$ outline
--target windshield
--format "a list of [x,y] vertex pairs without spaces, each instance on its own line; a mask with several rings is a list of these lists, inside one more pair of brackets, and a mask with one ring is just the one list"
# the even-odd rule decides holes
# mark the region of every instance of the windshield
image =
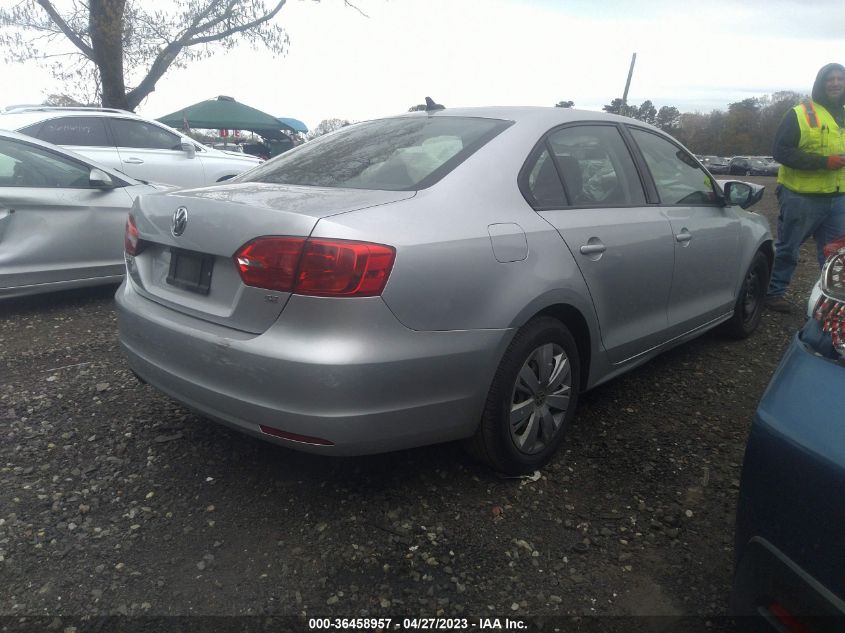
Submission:
[[309,142],[235,178],[230,182],[254,182],[344,188],[394,190],[418,190],[432,185],[512,123],[497,119],[437,116],[384,119],[357,124]]

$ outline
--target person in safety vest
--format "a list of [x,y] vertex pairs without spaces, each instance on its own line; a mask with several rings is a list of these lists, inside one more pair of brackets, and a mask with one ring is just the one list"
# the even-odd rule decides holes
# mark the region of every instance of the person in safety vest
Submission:
[[776,311],[789,312],[792,304],[784,296],[798,262],[800,246],[812,235],[815,239],[819,264],[824,264],[823,247],[829,242],[845,234],[845,125],[845,66],[833,62],[819,69],[812,91],[812,99],[800,104],[785,114],[776,134],[773,153],[774,159],[781,164],[776,191],[780,209],[778,221],[774,263],[765,306]]

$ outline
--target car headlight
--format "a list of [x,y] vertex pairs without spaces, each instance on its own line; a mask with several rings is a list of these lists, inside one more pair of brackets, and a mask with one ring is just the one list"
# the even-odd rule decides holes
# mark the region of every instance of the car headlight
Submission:
[[845,248],[841,248],[829,256],[823,268],[821,278],[821,293],[813,313],[814,318],[821,322],[823,331],[830,334],[834,347],[840,355],[845,356]]

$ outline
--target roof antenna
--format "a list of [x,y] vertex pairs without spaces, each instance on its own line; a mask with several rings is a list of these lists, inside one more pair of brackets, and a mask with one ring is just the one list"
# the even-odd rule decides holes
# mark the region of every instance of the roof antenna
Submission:
[[430,97],[426,96],[425,101],[426,106],[425,111],[429,112],[430,111],[440,110],[445,109],[445,106],[435,103]]

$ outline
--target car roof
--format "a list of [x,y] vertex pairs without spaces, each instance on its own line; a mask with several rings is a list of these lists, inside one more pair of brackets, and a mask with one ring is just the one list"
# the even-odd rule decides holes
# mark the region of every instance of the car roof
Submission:
[[111,108],[91,106],[60,106],[38,105],[15,105],[8,106],[2,111],[8,113],[30,112],[37,111],[54,111],[71,113],[71,112],[108,114],[113,113],[128,114],[136,116],[133,112],[116,108]]
[[446,108],[432,111],[419,111],[402,114],[398,117],[451,116],[488,118],[510,120],[518,122],[532,122],[553,125],[557,123],[562,123],[580,121],[601,121],[634,123],[648,127],[654,127],[640,121],[605,112],[581,110],[570,108],[531,106],[489,106],[481,107]]
[[105,172],[131,185],[139,184],[142,182],[123,173],[98,163],[89,158],[67,149],[38,139],[28,135],[10,130],[0,129],[0,138],[12,139],[24,142],[32,145],[39,146],[57,153],[69,157]]
[[113,118],[117,117],[144,120],[143,118],[132,112],[114,109],[86,108],[40,107],[16,107],[0,112],[0,129],[20,129],[35,123],[62,117],[94,117]]

